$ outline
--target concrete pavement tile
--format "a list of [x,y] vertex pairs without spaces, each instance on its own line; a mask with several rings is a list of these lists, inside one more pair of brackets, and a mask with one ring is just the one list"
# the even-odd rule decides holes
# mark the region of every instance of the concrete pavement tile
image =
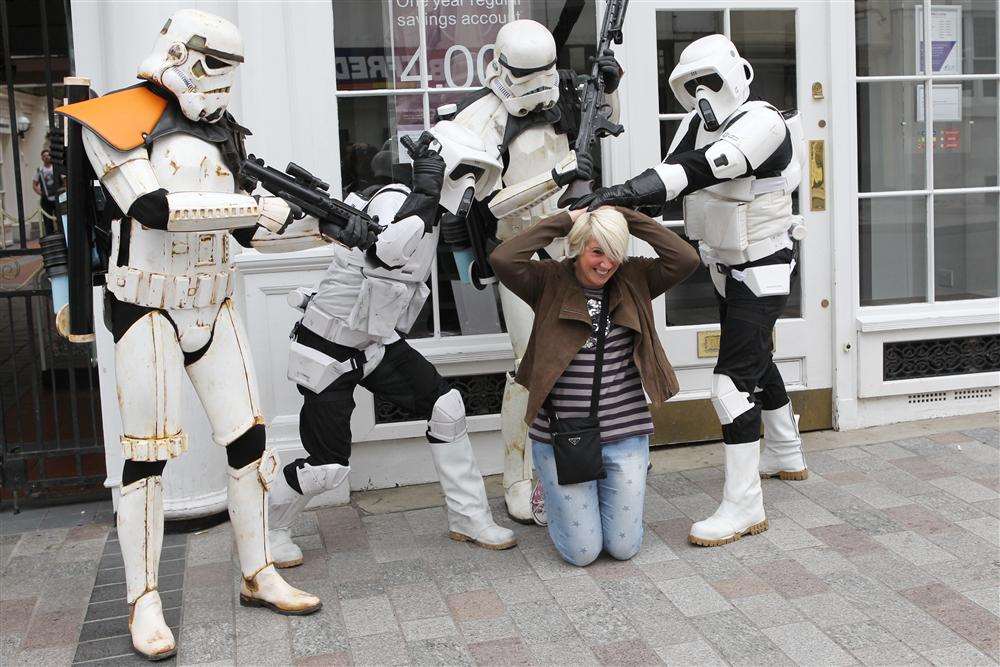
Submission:
[[547,544],[544,549],[534,549],[525,551],[524,556],[540,579],[544,581],[562,577],[584,576],[584,568],[578,567],[565,562],[551,544]]
[[801,622],[765,629],[764,633],[787,655],[798,664],[821,664],[825,665],[852,664],[856,661],[845,652],[815,626],[807,622]]
[[961,433],[995,448],[1000,447],[1000,429],[984,427],[982,428],[970,429],[962,430]]
[[565,611],[592,604],[596,600],[607,600],[606,595],[596,581],[589,576],[550,580],[544,584],[553,598]]
[[290,664],[292,660],[292,653],[289,621],[291,617],[272,613],[261,613],[261,610],[237,606],[234,611],[233,620],[236,638],[236,653],[235,660],[237,664],[255,663],[262,664]]
[[413,663],[419,665],[474,665],[474,661],[465,644],[456,639],[446,638],[433,639],[407,642],[407,648]]
[[[750,574],[747,564],[737,558],[726,549],[695,547],[681,552],[683,560],[691,564],[695,571],[707,581],[711,582],[716,580],[733,578]],[[755,537],[745,541],[760,541]]]
[[751,574],[728,579],[716,580],[710,582],[711,586],[725,598],[731,600],[735,598],[742,598],[766,594],[772,591],[771,587],[761,578]]
[[777,593],[789,599],[825,592],[829,590],[827,584],[817,577],[806,570],[798,561],[788,559],[750,565],[752,571],[769,585]]
[[596,580],[617,580],[624,579],[639,575],[639,570],[632,560],[617,560],[603,553],[596,561],[586,568],[588,576]]
[[678,559],[677,554],[652,530],[644,530],[642,544],[639,552],[630,562],[637,566],[653,563],[676,560]]
[[402,512],[410,529],[415,534],[426,534],[439,535],[447,531],[448,526],[446,512],[444,507],[432,507],[428,508]]
[[343,528],[349,528],[356,527],[361,525],[361,518],[359,510],[353,505],[342,505],[336,506],[318,508],[315,512],[317,523],[321,525],[326,524],[332,527]]
[[839,461],[854,461],[860,459],[872,458],[871,454],[861,447],[844,447],[829,450],[823,453],[833,459]]
[[56,560],[60,562],[87,561],[96,560],[100,560],[102,554],[104,549],[105,539],[102,537],[89,540],[83,540],[75,542],[64,542],[56,555]]
[[434,581],[390,587],[386,591],[398,618],[403,621],[443,615],[448,613],[448,608],[444,599],[440,594]]
[[[647,484],[647,487],[645,495],[643,516],[645,521],[652,522],[667,520],[684,516],[680,510],[666,498],[660,494],[654,489]],[[688,494],[692,491],[688,489]]]
[[224,524],[209,529],[202,533],[189,536],[188,543],[187,559],[194,563],[203,564],[221,562],[228,562],[232,559],[233,547],[232,531],[228,525]]
[[789,551],[811,547],[822,546],[823,543],[812,535],[804,528],[789,518],[783,517],[769,519],[769,528],[762,536],[767,540],[783,551]]
[[884,584],[868,576],[855,572],[838,572],[822,576],[831,590],[842,597],[851,605],[862,610],[870,615],[874,609],[892,609],[905,607],[908,603],[897,594]]
[[379,535],[400,534],[412,533],[408,522],[403,512],[391,512],[382,514],[373,514],[361,513],[361,524],[371,534]]
[[895,591],[901,590],[931,583],[936,580],[924,570],[912,566],[912,564],[888,552],[864,554],[851,559],[861,573],[873,577]]
[[910,504],[886,509],[883,513],[903,529],[912,531],[922,535],[926,535],[948,529],[949,525],[940,515],[919,504]]
[[883,551],[885,547],[872,539],[862,531],[850,525],[842,524],[815,528],[808,531],[814,536],[847,558],[875,551]]
[[687,540],[692,523],[691,519],[687,518],[678,518],[646,524],[677,554],[680,555],[686,550],[690,551],[694,547]]
[[367,598],[386,594],[386,587],[381,579],[374,580],[366,580],[340,584],[336,586],[337,599],[341,601]]
[[509,605],[532,601],[541,601],[550,600],[551,596],[541,580],[533,573],[526,575],[492,580],[490,584],[501,600],[505,605]]
[[662,614],[675,611],[668,599],[648,578],[643,575],[616,580],[603,580],[597,583],[603,593],[600,599],[606,598],[616,609],[633,618],[646,614]]
[[374,560],[370,552],[334,552],[329,554],[328,565],[331,580],[337,583],[350,583],[360,581],[381,580],[383,575],[382,565]]
[[382,569],[382,578],[384,585],[388,587],[429,582],[433,580],[424,560],[410,559],[384,563]]
[[852,509],[842,509],[834,510],[835,514],[847,524],[869,535],[876,535],[901,531],[902,527],[897,524],[882,511],[869,508],[864,510]]
[[746,660],[754,660],[761,655],[771,653],[778,648],[745,618],[741,612],[733,610],[691,618],[691,622],[720,654],[729,663]]
[[[940,515],[946,521],[954,522],[987,516],[987,512],[982,511],[977,505],[967,503],[944,491],[934,490],[929,489],[927,493],[921,495],[913,496],[911,500],[926,507]],[[979,501],[983,502],[995,502],[993,501]]]
[[323,544],[328,553],[366,551],[370,549],[367,532],[360,526],[348,528],[331,527],[323,523],[319,523],[320,535]]
[[[229,562],[221,563],[195,564],[191,561],[185,571],[185,586],[195,588],[231,586],[233,581],[231,565]],[[290,570],[284,570],[284,574]]]
[[592,647],[637,639],[639,638],[638,632],[624,615],[613,607],[610,603],[603,599],[596,600],[590,605],[578,607],[567,611],[567,616],[576,629],[577,633]]
[[183,616],[184,625],[213,621],[218,619],[231,617],[235,604],[235,595],[234,586],[231,582],[228,586],[206,588],[188,587],[182,594]]
[[405,640],[409,642],[457,636],[459,632],[451,616],[437,616],[400,622]]
[[336,605],[330,604],[324,598],[324,607],[320,612],[306,616],[297,616],[289,617],[288,630],[292,656],[296,661],[307,657],[346,652],[350,647],[344,622]]
[[955,559],[954,555],[936,546],[925,538],[911,531],[898,532],[875,536],[874,539],[902,558],[911,563],[919,566],[933,564]]
[[182,664],[208,663],[225,661],[234,663],[236,659],[236,635],[231,621],[216,620],[191,624],[183,623],[178,639],[178,656],[177,661]]
[[350,652],[343,651],[339,652],[320,654],[296,659],[294,662],[295,667],[348,667],[351,663]]
[[694,483],[679,472],[673,472],[664,474],[647,476],[647,487],[667,499],[691,495],[699,492],[699,488]]
[[36,648],[47,648],[75,643],[86,612],[85,607],[81,607],[42,612],[37,611],[33,613],[21,645],[21,650]]
[[11,662],[6,663],[14,667],[28,666],[35,667],[42,665],[68,665],[72,663],[77,649],[73,645],[48,648],[27,650],[19,652]]
[[25,597],[0,600],[0,635],[22,635],[28,628],[30,619],[36,603],[36,597]]
[[793,599],[792,603],[814,624],[821,629],[864,622],[868,619],[868,615],[857,609],[836,593],[829,592]]
[[[319,530],[318,522],[315,511],[306,511],[301,514],[295,522],[292,528],[291,534],[293,538],[298,538],[318,534]],[[296,540],[297,544],[300,541]]]
[[670,501],[681,511],[684,516],[693,521],[699,521],[706,518],[714,513],[719,504],[719,500],[711,496],[704,492],[671,498]]
[[807,529],[842,523],[842,520],[807,498],[800,496],[796,499],[775,501],[768,498],[767,507],[775,507],[801,527]]
[[862,446],[859,448],[865,452],[874,456],[887,460],[892,460],[909,457],[912,457],[912,452],[900,447],[892,441]]
[[696,576],[655,582],[675,607],[688,617],[705,615],[732,609],[730,603],[711,587],[703,578]]
[[828,575],[837,572],[855,572],[855,566],[837,551],[826,546],[822,547],[796,550],[787,554],[788,557],[801,564],[805,570],[816,576]]
[[984,654],[969,644],[963,644],[923,651],[922,655],[934,665],[945,667],[953,665],[989,665],[993,666],[997,665],[997,660]]
[[857,498],[877,509],[881,509],[909,504],[909,501],[904,497],[889,491],[879,484],[871,482],[846,485],[841,488]]
[[535,574],[521,550],[515,549],[500,551],[478,548],[471,559],[475,563],[480,576],[486,580],[500,579]]
[[932,434],[927,436],[931,441],[941,444],[953,444],[965,442],[976,439],[975,438],[959,431],[952,431],[950,432],[945,432]]
[[652,646],[656,653],[663,662],[669,665],[675,664],[682,665],[717,665],[721,666],[727,664],[712,648],[704,639],[699,639],[679,644],[656,646]]
[[455,561],[435,561],[427,563],[431,573],[438,585],[441,593],[446,596],[452,594],[487,589],[490,585],[482,576],[474,562],[467,559]]
[[508,611],[519,631],[520,636],[529,644],[553,642],[574,637],[576,633],[571,622],[561,608],[555,602],[528,602],[511,606]]
[[404,638],[400,632],[393,632],[353,638],[350,641],[352,661],[354,665],[364,666],[369,665],[407,665],[412,663]]
[[499,617],[459,622],[459,627],[468,644],[491,641],[501,639],[518,637],[518,631],[512,619],[507,615]]
[[993,557],[997,552],[997,547],[988,541],[977,536],[971,532],[956,525],[950,525],[947,529],[926,535],[927,539],[936,545],[961,559],[974,560],[987,560]]
[[687,562],[679,559],[664,562],[641,565],[639,569],[652,581],[655,583],[692,576],[696,574],[695,569]]
[[43,556],[48,553],[54,554],[58,553],[68,534],[70,528],[59,528],[61,529],[37,530],[23,533],[14,552],[14,556]]
[[845,465],[841,464],[842,470],[831,470],[824,473],[824,478],[838,487],[867,482],[869,477],[863,472]]
[[[741,539],[725,546],[725,553],[736,558],[744,565],[772,560],[780,560],[788,557],[793,553],[774,548],[773,543],[766,539]],[[687,545],[687,549],[703,550],[704,548]],[[716,548],[708,551],[719,552]]]
[[744,614],[754,626],[763,629],[802,621],[803,617],[795,607],[791,605],[787,599],[774,592],[759,595],[734,599],[731,603]]
[[993,559],[986,560],[980,559],[961,559],[926,566],[922,569],[946,585],[960,592],[979,589],[997,585],[1000,581],[1000,561]]
[[995,616],[1000,617],[1000,586],[993,586],[976,590],[966,591],[962,593],[967,599],[971,600],[982,607],[987,610]]
[[892,634],[886,629],[874,621],[859,621],[826,628],[825,633],[841,646],[852,652],[869,647],[887,644],[896,641]]
[[478,620],[498,617],[504,614],[506,607],[494,590],[490,589],[479,590],[453,594],[446,596],[446,603],[456,621]]
[[998,625],[992,614],[973,602],[960,595],[956,591],[938,583],[911,589],[902,593],[908,599],[944,625],[954,631],[979,649],[992,656],[1000,656],[1000,636],[998,636]]
[[629,665],[638,665],[661,664],[661,660],[654,650],[639,638],[597,646],[592,649],[596,657],[604,664]]
[[467,644],[467,647],[477,665],[528,665],[532,664],[530,651],[528,646],[518,638],[506,638]]
[[974,534],[984,539],[995,547],[1000,547],[1000,519],[993,517],[985,517],[977,519],[971,519],[957,522],[957,524]]
[[345,600],[341,601],[341,611],[349,637],[357,637],[398,631],[398,626],[388,597],[383,595],[373,597]]
[[540,665],[596,665],[601,664],[598,659],[585,643],[577,639],[564,639],[556,641],[542,641],[529,645],[533,664]]
[[952,472],[929,459],[923,456],[912,456],[908,458],[897,459],[892,461],[893,465],[918,479],[927,481],[952,476]]
[[1000,495],[995,491],[976,483],[965,477],[959,476],[954,476],[931,480],[930,483],[936,487],[968,503],[990,500],[1000,497]]
[[906,646],[918,652],[948,646],[957,645],[963,643],[963,639],[922,610],[911,605],[909,608],[885,609],[876,609],[869,612],[874,620],[880,625],[885,628]]
[[[132,645],[130,636],[126,634],[114,637],[85,642],[76,645],[76,650],[73,659],[74,664],[89,661],[100,661],[99,664],[109,663],[116,659],[125,659],[130,661],[135,659],[135,654]],[[67,650],[71,646],[66,646]]]
[[852,652],[857,660],[864,665],[883,667],[896,667],[900,665],[915,666],[930,664],[927,660],[895,639],[891,639],[881,644],[870,645]]

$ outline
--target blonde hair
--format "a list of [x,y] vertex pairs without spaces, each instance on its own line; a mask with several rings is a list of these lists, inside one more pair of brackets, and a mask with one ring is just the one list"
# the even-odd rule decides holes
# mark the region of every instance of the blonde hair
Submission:
[[576,256],[581,253],[591,238],[595,239],[608,258],[617,263],[623,262],[627,255],[629,235],[628,224],[623,214],[611,207],[602,207],[597,210],[585,213],[574,222],[567,239],[571,256]]

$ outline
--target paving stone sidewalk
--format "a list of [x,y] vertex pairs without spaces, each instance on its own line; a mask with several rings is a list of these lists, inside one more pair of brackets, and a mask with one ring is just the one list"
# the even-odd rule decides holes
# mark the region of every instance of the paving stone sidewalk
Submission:
[[[511,551],[494,552],[447,540],[443,506],[377,514],[364,512],[363,494],[356,494],[352,505],[306,513],[294,531],[305,550],[305,565],[285,572],[291,583],[322,596],[324,609],[313,617],[286,617],[240,606],[230,526],[224,524],[197,534],[166,536],[160,579],[167,619],[180,639],[177,663],[337,665],[442,664],[882,664],[997,665],[1000,661],[1000,458],[995,414],[983,428],[946,431],[877,442],[849,433],[815,435],[830,446],[807,452],[811,476],[804,482],[765,481],[764,490],[769,531],[720,548],[697,548],[685,542],[690,523],[712,512],[720,499],[723,471],[719,465],[672,470],[668,462],[691,453],[658,450],[648,483],[643,548],[635,559],[621,563],[604,556],[585,569],[561,562],[543,529],[509,523],[496,497],[493,514],[518,532],[521,545]],[[130,652],[120,553],[108,503],[0,514],[0,660],[4,665],[141,664]]]

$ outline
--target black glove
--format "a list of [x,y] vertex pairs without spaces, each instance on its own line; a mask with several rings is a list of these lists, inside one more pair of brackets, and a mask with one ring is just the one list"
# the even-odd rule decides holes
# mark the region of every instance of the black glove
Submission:
[[589,181],[593,178],[593,159],[589,154],[585,153],[576,155],[576,165],[575,169],[561,174],[557,173],[555,169],[552,170],[552,177],[555,183],[560,186],[566,185],[578,180]]
[[623,70],[616,59],[612,50],[606,49],[603,54],[596,59],[598,66],[598,71],[603,84],[604,92],[609,94],[614,92],[618,87],[623,74]]
[[640,206],[651,206],[662,207],[666,199],[666,189],[659,175],[652,169],[648,169],[620,185],[599,188],[591,194],[580,198],[571,205],[572,209],[587,208],[591,211],[605,205],[618,206],[634,209]]
[[436,152],[431,150],[425,145],[421,145],[420,152],[413,160],[412,169],[412,184],[411,191],[418,194],[427,195],[436,199],[440,197],[441,190],[443,183],[445,168],[445,160]]
[[338,241],[349,248],[358,248],[365,250],[375,243],[378,234],[370,228],[365,218],[359,215],[352,215],[345,226],[340,227],[321,220],[320,225],[321,233]]

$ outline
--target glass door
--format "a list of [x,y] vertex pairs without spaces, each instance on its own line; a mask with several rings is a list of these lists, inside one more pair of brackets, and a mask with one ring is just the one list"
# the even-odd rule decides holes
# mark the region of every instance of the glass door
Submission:
[[[620,164],[624,177],[634,175],[662,160],[685,112],[669,89],[668,78],[683,49],[695,39],[714,33],[726,34],[755,69],[752,94],[782,109],[800,109],[806,142],[800,149],[811,159],[798,192],[793,196],[796,213],[803,215],[808,234],[804,241],[797,243],[798,268],[788,305],[775,330],[775,358],[802,418],[802,428],[828,428],[831,424],[831,240],[827,207],[824,151],[828,149],[827,66],[826,2],[678,2],[670,0],[648,0],[631,3],[627,20],[627,61],[623,89],[627,118],[628,164]],[[661,339],[677,373],[682,392],[656,417],[660,442],[680,442],[717,438],[721,430],[708,400],[719,341],[718,308],[708,271],[702,266],[692,277],[653,304]],[[682,209],[680,200],[671,203],[664,212],[663,222],[683,237]],[[652,254],[651,249],[637,241],[639,254]],[[655,74],[655,87],[645,77]]]

